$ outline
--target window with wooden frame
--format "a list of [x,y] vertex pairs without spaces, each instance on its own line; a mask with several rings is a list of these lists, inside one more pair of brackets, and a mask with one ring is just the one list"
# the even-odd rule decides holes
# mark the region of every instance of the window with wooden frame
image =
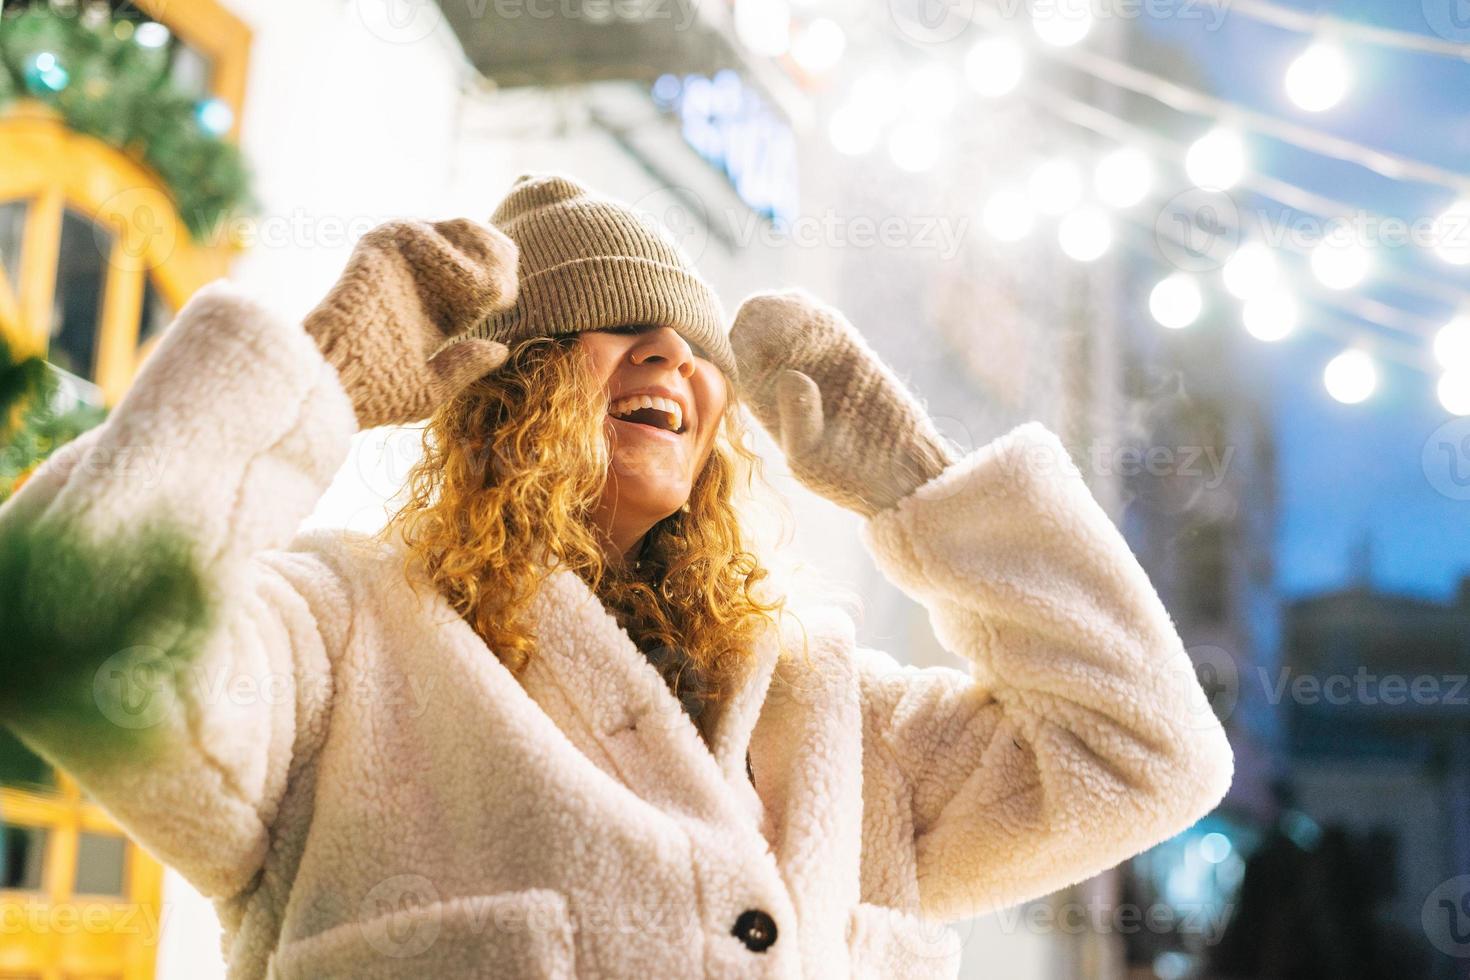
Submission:
[[[159,178],[130,155],[88,135],[69,130],[60,115],[39,101],[22,98],[0,113],[0,323],[7,324],[15,353],[42,352],[98,403],[112,405],[121,397],[167,323],[195,290],[226,273],[237,248],[232,241],[194,242]],[[0,728],[0,980],[148,980],[154,976],[159,935],[163,870],[63,773],[53,770]],[[116,19],[161,23],[168,31],[170,78],[185,89],[222,100],[234,112],[230,137],[238,137],[250,42],[249,28],[214,0],[169,3],[165,0],[108,0]]]
[[[84,796],[71,778],[41,766],[34,784],[14,781],[0,788],[0,917],[5,941],[0,942],[0,979],[59,980],[84,977],[146,980],[154,975],[162,915],[162,867],[124,836],[107,814]],[[22,757],[6,752],[9,761]]]

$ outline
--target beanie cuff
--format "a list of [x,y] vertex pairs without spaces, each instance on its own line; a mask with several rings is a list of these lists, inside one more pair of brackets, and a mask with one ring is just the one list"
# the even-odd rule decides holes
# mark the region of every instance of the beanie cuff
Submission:
[[579,257],[528,275],[519,280],[517,303],[512,307],[492,314],[469,332],[471,336],[488,337],[504,341],[573,333],[610,326],[645,323],[670,326],[691,342],[703,347],[708,356],[734,384],[737,375],[734,355],[723,327],[723,309],[716,293],[703,279],[682,268],[651,259],[618,255]]

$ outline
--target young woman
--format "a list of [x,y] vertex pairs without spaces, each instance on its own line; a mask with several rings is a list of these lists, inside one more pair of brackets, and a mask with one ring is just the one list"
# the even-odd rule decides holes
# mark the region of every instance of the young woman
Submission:
[[[621,205],[560,174],[523,174],[490,221],[390,222],[363,236],[334,290],[300,323],[278,317],[221,280],[188,301],[108,421],[51,458],[0,511],[4,676],[0,715],[32,748],[72,773],[137,839],[217,902],[231,977],[955,977],[962,940],[948,922],[1032,899],[1097,873],[1182,830],[1222,799],[1233,756],[1158,595],[1053,433],[1029,422],[961,456],[842,315],[799,289],[753,295],[741,303],[727,334],[718,301],[676,247]],[[738,403],[779,439],[799,480],[863,517],[862,539],[885,575],[928,608],[937,635],[967,666],[916,669],[855,642],[852,618],[830,604],[791,608],[742,532],[737,499],[751,472]],[[424,456],[410,477],[408,502],[381,535],[298,530],[363,427],[428,419]]]

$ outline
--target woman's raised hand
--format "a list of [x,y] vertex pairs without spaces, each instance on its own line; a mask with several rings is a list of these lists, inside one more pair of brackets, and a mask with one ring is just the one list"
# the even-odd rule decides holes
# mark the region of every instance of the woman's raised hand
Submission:
[[419,421],[469,383],[502,366],[509,350],[499,342],[477,338],[453,339],[494,311],[512,305],[516,300],[518,248],[497,228],[461,217],[445,221],[393,220],[369,230],[356,244],[345,269],[326,297],[307,315],[302,324],[336,370],[353,403],[361,428]]
[[868,518],[892,505],[944,470],[960,456],[940,435],[924,408],[882,361],[843,314],[800,288],[752,294],[737,308],[730,336],[742,385],[742,398],[785,452],[794,474],[811,490]]

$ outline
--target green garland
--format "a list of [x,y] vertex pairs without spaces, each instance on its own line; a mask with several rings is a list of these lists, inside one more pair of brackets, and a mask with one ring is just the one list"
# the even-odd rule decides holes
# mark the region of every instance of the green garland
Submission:
[[59,383],[54,373],[37,354],[16,361],[5,337],[0,333],[0,502],[4,502],[33,468],[63,445],[102,422],[107,413],[105,408],[81,404],[60,413],[53,408]]
[[128,32],[131,22],[54,10],[42,3],[0,17],[0,110],[17,97],[30,96],[57,109],[70,128],[98,138],[139,159],[160,176],[174,198],[182,220],[197,241],[230,215],[259,213],[259,204],[249,192],[250,175],[238,147],[207,130],[198,119],[201,102],[181,91],[169,78],[166,48],[149,48],[136,43]]

